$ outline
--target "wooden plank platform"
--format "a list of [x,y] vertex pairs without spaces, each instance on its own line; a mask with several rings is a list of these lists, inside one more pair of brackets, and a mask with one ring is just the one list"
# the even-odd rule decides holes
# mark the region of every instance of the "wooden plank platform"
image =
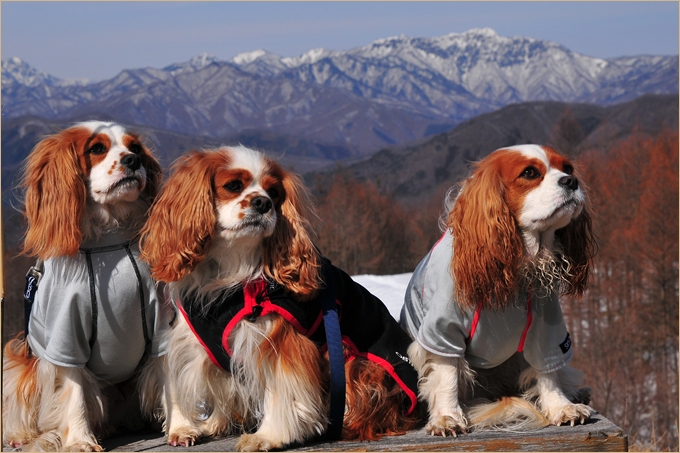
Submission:
[[[504,432],[497,431],[475,432],[454,437],[435,437],[427,435],[424,429],[409,432],[403,436],[385,437],[379,441],[369,442],[342,441],[338,442],[315,442],[289,449],[291,451],[525,451],[627,451],[628,445],[627,437],[623,430],[602,416],[596,413],[585,425],[549,427],[543,429],[525,432]],[[217,439],[204,439],[201,443],[191,447],[172,447],[166,444],[163,436],[159,433],[150,433],[109,439],[101,444],[107,451],[192,452],[234,451],[237,437],[228,437]]]

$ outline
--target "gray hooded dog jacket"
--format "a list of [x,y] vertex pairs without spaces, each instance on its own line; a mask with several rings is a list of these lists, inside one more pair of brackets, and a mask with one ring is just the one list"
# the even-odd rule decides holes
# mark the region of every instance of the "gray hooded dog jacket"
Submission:
[[453,250],[453,236],[448,230],[418,265],[409,283],[400,317],[401,326],[425,349],[440,356],[465,358],[472,367],[491,368],[499,365],[508,359],[516,352],[522,352],[528,363],[539,373],[553,372],[563,367],[572,359],[573,353],[571,342],[562,314],[557,294],[544,294],[533,291],[521,291],[514,305],[503,310],[479,309],[467,311],[460,308],[453,298],[454,285],[450,266]]
[[138,245],[117,234],[107,234],[96,242],[84,243],[77,255],[46,259],[44,274],[40,282],[31,312],[28,333],[28,342],[34,354],[56,365],[67,367],[86,367],[99,378],[112,385],[129,379],[148,357],[159,357],[167,351],[162,333],[169,329],[174,312],[157,294],[148,266],[139,259]]

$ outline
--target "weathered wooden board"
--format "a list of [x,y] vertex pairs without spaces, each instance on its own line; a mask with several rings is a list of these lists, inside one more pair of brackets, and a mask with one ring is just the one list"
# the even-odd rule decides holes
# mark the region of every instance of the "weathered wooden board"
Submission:
[[[628,451],[627,436],[621,429],[599,414],[595,414],[585,425],[552,427],[526,432],[501,432],[497,431],[475,432],[455,437],[431,437],[423,430],[412,431],[403,436],[385,437],[379,441],[369,442],[316,442],[290,449],[290,451],[545,451]],[[159,452],[163,451],[192,452],[234,451],[237,437],[227,437],[219,439],[206,439],[196,446],[188,448],[168,446],[160,432],[150,434],[114,438],[103,442],[104,449],[111,451],[144,451]]]

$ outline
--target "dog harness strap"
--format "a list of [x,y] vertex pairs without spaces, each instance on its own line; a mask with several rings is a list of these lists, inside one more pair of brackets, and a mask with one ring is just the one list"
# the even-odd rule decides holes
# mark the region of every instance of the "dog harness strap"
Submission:
[[98,309],[96,294],[96,286],[91,255],[93,253],[99,253],[123,249],[130,246],[128,241],[127,243],[101,247],[91,248],[80,248],[80,251],[85,254],[89,279],[89,285],[91,302],[92,320],[92,333],[89,342],[90,349],[93,347],[97,339],[97,331]]
[[474,313],[469,336],[465,339],[466,343],[470,343],[476,331],[483,306],[484,305],[480,302],[477,306]]
[[89,285],[91,302],[92,320],[91,326],[92,331],[89,342],[90,349],[94,346],[97,338],[97,328],[98,308],[96,296],[96,288],[91,256],[91,249],[84,249],[85,256],[87,264],[87,268],[89,277]]
[[142,329],[145,346],[143,355],[135,370],[137,372],[146,361],[151,352],[152,344],[148,331],[146,315],[146,311],[142,278],[139,268],[130,248],[131,242],[128,241],[121,244],[117,244],[92,248],[80,248],[80,252],[84,254],[86,259],[89,278],[89,285],[91,302],[92,318],[92,334],[89,341],[90,348],[93,347],[97,339],[97,331],[98,307],[96,293],[96,285],[91,255],[94,253],[104,253],[124,249],[127,255],[130,260],[136,277],[141,308]]
[[526,338],[527,334],[532,323],[533,316],[532,313],[532,290],[530,287],[528,293],[526,312],[527,312],[527,322],[524,330],[523,331],[517,351],[519,352],[523,352]]
[[44,271],[43,259],[38,258],[34,266],[30,267],[26,275],[26,284],[24,294],[24,318],[25,322],[24,327],[24,336],[28,338],[28,332],[31,312],[38,286]]
[[328,270],[328,266],[325,266],[324,278],[327,287],[322,291],[321,298],[322,308],[330,365],[330,404],[329,423],[326,435],[328,439],[336,440],[341,438],[345,406],[345,395],[346,387],[342,339],[333,284],[333,279]]
[[142,278],[138,266],[130,248],[130,244],[129,242],[125,244],[125,248],[127,255],[130,260],[136,276],[140,300],[143,335],[145,346],[144,353],[137,366],[135,372],[139,370],[146,362],[151,352],[152,342],[149,336],[148,332],[144,294]]

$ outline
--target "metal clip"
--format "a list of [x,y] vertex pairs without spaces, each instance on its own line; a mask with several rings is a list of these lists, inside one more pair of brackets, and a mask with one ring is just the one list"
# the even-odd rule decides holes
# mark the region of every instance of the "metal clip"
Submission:
[[252,323],[256,321],[257,319],[261,314],[264,308],[260,305],[256,305],[252,307],[252,313],[247,317],[245,319]]
[[34,266],[31,266],[27,272],[26,277],[31,277],[35,280],[36,284],[37,285],[40,281],[43,275],[43,265],[42,260],[38,260]]

